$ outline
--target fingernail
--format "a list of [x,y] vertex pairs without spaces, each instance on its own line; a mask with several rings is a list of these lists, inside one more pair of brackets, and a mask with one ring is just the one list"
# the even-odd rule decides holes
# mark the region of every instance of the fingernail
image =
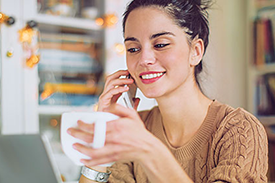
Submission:
[[74,143],[72,147],[75,149],[77,149],[77,145],[75,144]]
[[71,135],[71,130],[69,129],[68,128],[67,133]]

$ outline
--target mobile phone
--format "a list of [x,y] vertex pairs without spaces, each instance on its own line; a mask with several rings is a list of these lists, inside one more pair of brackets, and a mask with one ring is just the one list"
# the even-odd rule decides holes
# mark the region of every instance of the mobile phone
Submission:
[[[130,108],[134,108],[134,99],[136,95],[137,89],[137,87],[135,83],[131,83],[133,84],[128,85],[129,89],[127,92],[124,92],[122,98],[123,96],[123,100],[126,106],[126,107]],[[128,75],[127,78],[131,78],[131,75]]]

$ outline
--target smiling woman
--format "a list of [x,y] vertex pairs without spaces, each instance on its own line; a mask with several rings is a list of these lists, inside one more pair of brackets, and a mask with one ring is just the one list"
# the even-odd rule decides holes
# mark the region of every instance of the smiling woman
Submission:
[[[74,148],[92,158],[81,161],[93,172],[103,171],[112,172],[108,182],[113,183],[123,182],[132,183],[203,182],[267,182],[267,139],[265,130],[259,121],[252,115],[243,109],[239,108],[235,109],[214,99],[210,99],[201,91],[197,75],[202,71],[202,59],[208,44],[208,38],[209,32],[206,9],[209,2],[201,2],[197,0],[133,0],[128,6],[124,15],[123,27],[125,40],[127,64],[128,70],[121,70],[107,77],[104,90],[100,97],[98,110],[113,113],[121,118],[107,123],[107,131],[105,147],[96,149],[77,143]],[[134,82],[145,96],[156,99],[158,103],[157,107],[147,111],[138,112],[134,109],[129,109],[115,103],[121,94],[130,88],[124,86]],[[72,136],[91,143],[93,134],[93,126],[80,121],[78,128],[71,128],[69,131]],[[93,177],[83,174],[79,183],[94,182]],[[97,166],[111,162],[117,162],[107,169]],[[135,109],[140,101],[135,99]],[[130,79],[121,78],[130,74]]]

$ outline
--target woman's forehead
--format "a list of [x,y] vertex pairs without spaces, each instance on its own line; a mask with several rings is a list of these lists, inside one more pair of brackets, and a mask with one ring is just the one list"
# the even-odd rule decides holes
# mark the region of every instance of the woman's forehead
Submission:
[[129,15],[126,21],[125,28],[125,36],[131,36],[128,34],[134,34],[138,33],[143,34],[148,33],[152,34],[154,32],[162,32],[164,29],[167,30],[179,29],[180,27],[176,25],[171,17],[164,11],[159,8],[153,7],[141,7],[143,8],[138,8],[132,11]]

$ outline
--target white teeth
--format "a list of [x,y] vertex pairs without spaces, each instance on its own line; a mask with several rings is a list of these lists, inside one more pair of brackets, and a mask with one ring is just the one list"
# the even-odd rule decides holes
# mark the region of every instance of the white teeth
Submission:
[[141,79],[151,79],[162,76],[164,73],[156,73],[154,74],[148,74],[140,76],[143,78]]

